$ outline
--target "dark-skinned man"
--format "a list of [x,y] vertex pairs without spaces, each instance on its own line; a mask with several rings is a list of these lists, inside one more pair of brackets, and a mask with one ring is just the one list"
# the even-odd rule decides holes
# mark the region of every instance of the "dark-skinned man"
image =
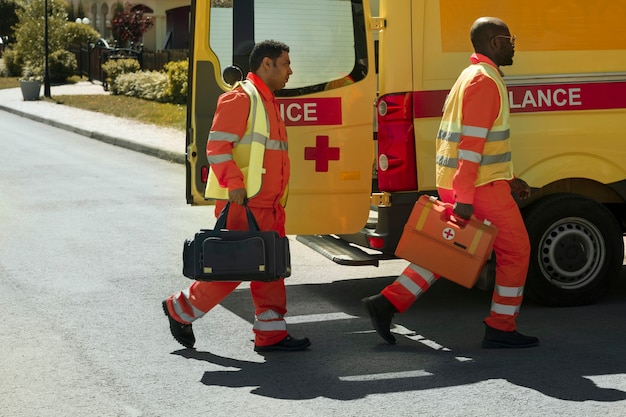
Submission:
[[[453,214],[467,220],[473,215],[480,220],[487,219],[499,229],[493,247],[496,257],[496,279],[490,314],[484,321],[486,328],[482,344],[483,348],[524,348],[538,345],[538,338],[518,333],[516,323],[522,301],[530,253],[530,243],[519,209],[511,193],[524,200],[530,196],[530,187],[522,180],[514,177],[509,136],[509,110],[508,93],[499,67],[512,65],[516,39],[502,20],[491,17],[481,17],[475,21],[470,30],[470,37],[475,53],[470,57],[471,65],[461,73],[448,95],[436,140],[436,179],[439,198],[444,202],[453,204]],[[438,276],[418,265],[410,264],[396,280],[376,295],[362,299],[378,334],[391,345],[396,343],[395,337],[391,334],[390,327],[394,314],[404,312],[438,280]]]

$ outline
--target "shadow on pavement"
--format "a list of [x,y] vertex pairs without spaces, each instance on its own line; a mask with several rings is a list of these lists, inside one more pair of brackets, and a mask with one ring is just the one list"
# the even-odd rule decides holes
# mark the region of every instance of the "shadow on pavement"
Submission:
[[[593,376],[626,374],[623,321],[626,316],[626,266],[619,284],[597,304],[591,306],[564,308],[548,308],[525,301],[520,314],[519,331],[540,337],[540,347],[516,350],[488,350],[479,348],[484,329],[481,323],[489,308],[490,294],[476,290],[468,290],[446,281],[441,282],[403,314],[397,315],[395,321],[406,335],[397,335],[398,345],[388,345],[371,330],[371,324],[361,307],[360,298],[377,292],[392,281],[393,277],[340,281],[328,284],[288,285],[289,317],[328,312],[342,312],[353,317],[341,320],[291,323],[288,328],[297,336],[307,335],[312,341],[312,349],[302,352],[265,354],[265,363],[235,360],[200,351],[182,349],[173,354],[230,368],[205,373],[200,381],[206,385],[238,388],[251,387],[253,393],[272,398],[302,400],[323,397],[341,400],[352,400],[375,394],[410,391],[475,384],[492,380],[504,380],[560,400],[613,402],[626,399],[626,392],[596,385]],[[252,308],[249,291],[237,290],[222,305],[236,314],[248,319]]]

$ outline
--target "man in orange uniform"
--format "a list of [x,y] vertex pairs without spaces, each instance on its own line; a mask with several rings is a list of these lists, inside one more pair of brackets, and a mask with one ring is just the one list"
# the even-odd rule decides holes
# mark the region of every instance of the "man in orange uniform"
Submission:
[[[261,230],[273,230],[285,236],[285,212],[280,200],[285,198],[290,172],[290,166],[287,150],[287,136],[284,122],[281,118],[274,92],[285,87],[291,72],[288,45],[275,41],[264,41],[255,45],[250,56],[250,72],[244,81],[231,91],[220,96],[207,143],[207,155],[212,171],[207,189],[207,196],[222,191],[224,200],[217,200],[215,209],[216,217],[226,205],[226,198],[231,204],[226,227],[231,230],[248,230],[244,201],[249,197],[248,204]],[[303,350],[310,346],[309,338],[293,338],[288,334],[284,317],[286,313],[286,292],[283,278],[270,282],[250,282],[250,288],[255,310],[255,322],[253,328],[255,335],[254,351],[261,352],[276,350],[287,351]],[[168,297],[163,303],[164,310],[169,319],[171,332],[174,338],[185,347],[192,348],[195,342],[191,323],[204,315],[218,304],[238,286],[241,282],[211,282],[195,281],[188,289]],[[239,160],[242,150],[245,155]],[[256,157],[258,164],[252,164]]]
[[[469,219],[472,214],[481,220],[487,218],[499,229],[493,247],[496,257],[496,279],[490,314],[484,321],[486,329],[482,344],[483,348],[521,348],[537,346],[538,338],[520,334],[516,330],[516,320],[522,300],[530,253],[529,239],[518,207],[510,192],[523,199],[530,197],[530,188],[523,180],[514,177],[509,138],[509,107],[507,90],[499,67],[513,64],[515,40],[505,23],[499,19],[484,17],[474,21],[470,34],[475,53],[470,57],[471,65],[462,72],[448,95],[437,138],[437,184],[439,196],[442,201],[454,204],[453,213],[459,217]],[[390,331],[391,321],[395,312],[404,312],[416,299],[430,288],[439,277],[418,265],[410,264],[396,280],[379,294],[362,300],[379,335],[390,344],[395,344],[395,338]]]

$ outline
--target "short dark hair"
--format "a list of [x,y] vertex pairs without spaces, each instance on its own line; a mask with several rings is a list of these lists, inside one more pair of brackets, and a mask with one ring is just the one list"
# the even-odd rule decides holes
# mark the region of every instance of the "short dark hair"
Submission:
[[488,18],[484,17],[476,20],[473,25],[470,32],[470,38],[476,52],[482,51],[492,38],[503,31],[506,27],[502,21],[496,18]]
[[289,46],[281,42],[273,40],[266,40],[256,44],[252,50],[249,58],[250,70],[252,72],[256,72],[265,57],[269,57],[274,63],[277,58],[281,56],[283,52],[289,52]]

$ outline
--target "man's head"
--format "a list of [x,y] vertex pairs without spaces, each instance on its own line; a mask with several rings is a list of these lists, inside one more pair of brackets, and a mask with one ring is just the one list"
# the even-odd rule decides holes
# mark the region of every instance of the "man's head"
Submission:
[[501,66],[513,65],[513,61],[515,42],[515,37],[511,35],[508,27],[502,20],[492,17],[481,17],[474,22],[470,32],[470,36],[475,52],[480,53],[490,58],[496,65]]
[[254,47],[250,55],[250,71],[254,73],[262,79],[272,92],[280,90],[285,86],[292,72],[290,65],[289,51],[289,47],[284,43],[272,40],[267,40],[257,43]]

